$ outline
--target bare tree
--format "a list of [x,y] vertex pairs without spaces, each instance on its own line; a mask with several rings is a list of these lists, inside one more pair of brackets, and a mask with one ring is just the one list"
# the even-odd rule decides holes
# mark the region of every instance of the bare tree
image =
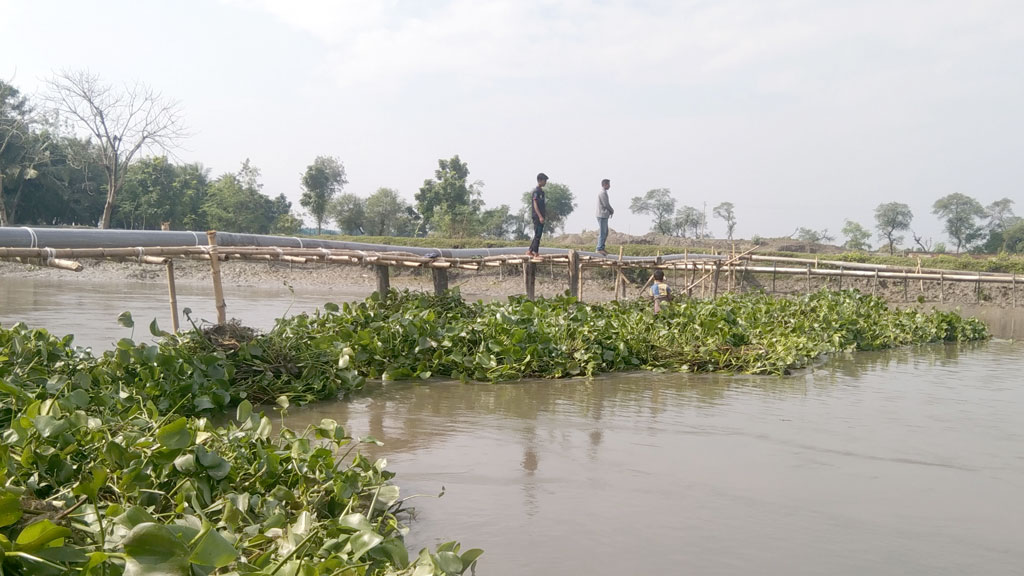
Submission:
[[113,206],[129,167],[140,151],[146,149],[168,152],[185,134],[181,121],[181,113],[177,102],[166,99],[148,86],[138,83],[117,88],[101,80],[98,75],[85,71],[72,71],[64,70],[48,81],[50,92],[46,99],[59,118],[66,118],[89,132],[99,142],[100,164],[104,167],[107,183],[107,196],[99,228],[109,228]]

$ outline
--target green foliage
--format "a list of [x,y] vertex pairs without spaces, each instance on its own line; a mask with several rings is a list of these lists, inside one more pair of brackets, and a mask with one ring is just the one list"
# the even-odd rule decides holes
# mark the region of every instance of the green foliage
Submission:
[[129,168],[121,191],[117,197],[112,220],[126,229],[160,229],[162,222],[169,222],[173,228],[202,229],[203,220],[196,217],[206,197],[208,185],[208,170],[197,164],[187,165],[174,165],[164,156],[140,159]]
[[733,235],[736,224],[736,219],[733,202],[723,202],[713,208],[713,216],[717,217],[725,221],[727,229],[727,238],[732,241]]
[[652,232],[665,235],[672,235],[674,231],[673,215],[675,211],[676,201],[671,195],[671,191],[667,188],[651,189],[643,196],[639,196],[631,198],[630,211],[636,214],[643,214],[651,216],[654,220],[652,228]]
[[851,250],[866,251],[870,249],[870,245],[868,241],[871,235],[869,231],[862,225],[847,218],[841,231],[846,238],[846,242],[842,245],[845,249]]
[[272,199],[261,192],[262,185],[259,181],[260,173],[259,169],[251,165],[247,159],[237,174],[225,174],[216,179],[210,186],[206,197],[202,205],[202,211],[207,224],[211,229],[245,233],[268,234],[282,216],[290,214],[290,203],[283,194]]
[[397,236],[402,237],[414,235],[419,216],[412,208],[399,194],[397,190],[386,188],[380,188],[365,200],[364,207],[364,223],[363,228],[366,234],[376,236]]
[[329,207],[329,215],[337,224],[342,234],[357,235],[363,233],[363,224],[366,218],[365,213],[365,201],[361,198],[354,194],[346,193],[341,195],[333,201]]
[[897,233],[909,229],[913,216],[912,212],[908,205],[896,202],[879,204],[875,210],[876,228],[879,238],[885,240],[889,248],[890,255],[894,254],[895,246],[901,242],[904,238]]
[[816,231],[808,228],[800,227],[796,233],[796,238],[802,242],[809,243],[829,243],[834,241],[834,237],[830,234],[827,229],[823,229],[820,231]]
[[319,156],[307,168],[301,179],[303,190],[300,200],[300,204],[307,209],[313,217],[316,224],[318,235],[321,231],[323,222],[326,220],[330,201],[343,187],[348,182],[344,168],[340,161],[333,157]]
[[960,193],[953,193],[941,198],[934,203],[932,212],[945,221],[945,229],[950,239],[955,243],[957,254],[963,249],[969,249],[982,238],[982,228],[978,220],[986,215],[985,210],[977,200]]
[[[410,560],[403,541],[404,503],[384,460],[370,461],[354,450],[361,444],[329,418],[303,431],[275,430],[269,416],[255,411],[244,390],[230,389],[236,408],[234,421],[216,423],[196,413],[222,414],[223,410],[210,405],[208,390],[222,388],[224,379],[261,381],[246,366],[269,370],[290,336],[276,333],[277,344],[264,341],[225,353],[196,331],[180,341],[172,337],[158,347],[124,341],[100,358],[44,331],[18,325],[0,332],[0,432],[4,441],[0,449],[0,570],[3,574],[76,575],[312,574],[422,575],[462,574],[481,554],[449,542]],[[337,377],[344,354],[334,350],[329,360]]]
[[700,238],[706,227],[706,219],[703,213],[695,208],[690,206],[683,206],[677,210],[673,224],[673,233],[684,238],[691,232],[693,238]]
[[434,179],[427,179],[415,195],[416,208],[421,217],[419,235],[430,233],[446,237],[473,236],[476,228],[474,219],[478,217],[483,206],[479,182],[467,183],[470,171],[467,164],[457,155],[448,160],[439,159]]

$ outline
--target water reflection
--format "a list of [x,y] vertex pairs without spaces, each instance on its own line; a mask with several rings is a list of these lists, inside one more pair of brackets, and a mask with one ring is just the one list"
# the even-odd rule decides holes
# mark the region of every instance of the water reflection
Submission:
[[370,433],[386,443],[377,453],[387,457],[406,493],[436,493],[445,486],[445,498],[420,501],[410,543],[414,548],[455,538],[487,550],[479,572],[484,575],[580,572],[590,574],[653,573],[736,574],[1011,573],[1024,564],[1020,526],[1024,505],[1018,495],[1024,479],[1024,433],[1017,422],[1024,409],[1024,391],[1017,383],[1024,364],[1024,345],[1004,341],[972,346],[939,345],[873,353],[843,354],[788,378],[638,373],[583,380],[531,381],[497,384],[446,382],[374,384],[348,401],[321,404],[296,411],[288,418],[293,427],[331,416],[357,435]]

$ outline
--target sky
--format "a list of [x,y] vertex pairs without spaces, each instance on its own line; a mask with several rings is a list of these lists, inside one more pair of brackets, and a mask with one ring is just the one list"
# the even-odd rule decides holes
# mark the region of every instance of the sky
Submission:
[[936,199],[958,191],[987,204],[1005,197],[1018,202],[1024,171],[1024,2],[990,0],[640,0],[419,0],[0,0],[0,76],[29,95],[42,93],[46,79],[60,69],[86,69],[113,83],[142,82],[179,102],[190,135],[176,152],[178,160],[203,162],[215,175],[236,170],[247,157],[262,171],[265,193],[286,195],[299,210],[300,176],[317,155],[335,156],[344,164],[349,182],[344,190],[365,197],[381,187],[394,188],[409,201],[441,159],[459,155],[482,186],[486,206],[518,205],[540,170],[575,193],[578,206],[565,225],[568,232],[596,229],[596,199],[602,177],[611,179],[612,229],[638,235],[651,229],[650,217],[629,213],[630,199],[654,188],[669,188],[680,205],[706,209],[712,234],[724,237],[725,225],[711,213],[721,201],[735,204],[737,238],[788,236],[800,227],[839,234],[846,218],[873,229],[875,208],[883,202],[906,202],[914,212],[913,230],[927,240],[948,241],[931,209]]

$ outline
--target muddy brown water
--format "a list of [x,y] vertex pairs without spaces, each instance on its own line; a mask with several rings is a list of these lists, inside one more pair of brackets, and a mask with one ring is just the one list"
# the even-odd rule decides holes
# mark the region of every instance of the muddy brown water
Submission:
[[[629,373],[586,379],[489,384],[446,382],[371,384],[350,399],[293,409],[286,419],[293,428],[333,417],[356,436],[372,435],[385,443],[371,455],[386,458],[404,494],[445,495],[416,499],[408,543],[413,550],[451,540],[486,549],[476,573],[486,576],[521,574],[1024,574],[1024,342],[996,340],[976,345],[932,345],[892,351],[841,355],[786,378],[712,375]],[[165,302],[153,300],[154,286],[123,284],[100,291],[49,285],[27,287],[0,281],[0,324],[17,320],[79,335],[79,342],[102,348],[129,333],[113,321],[122,310],[133,310],[141,335],[152,316],[165,323]],[[268,328],[281,313],[308,310],[339,294],[292,294],[284,289],[233,290],[228,309],[248,324]],[[997,337],[1019,337],[1020,310],[990,309],[988,319]],[[206,293],[196,290],[194,310],[204,310]]]

